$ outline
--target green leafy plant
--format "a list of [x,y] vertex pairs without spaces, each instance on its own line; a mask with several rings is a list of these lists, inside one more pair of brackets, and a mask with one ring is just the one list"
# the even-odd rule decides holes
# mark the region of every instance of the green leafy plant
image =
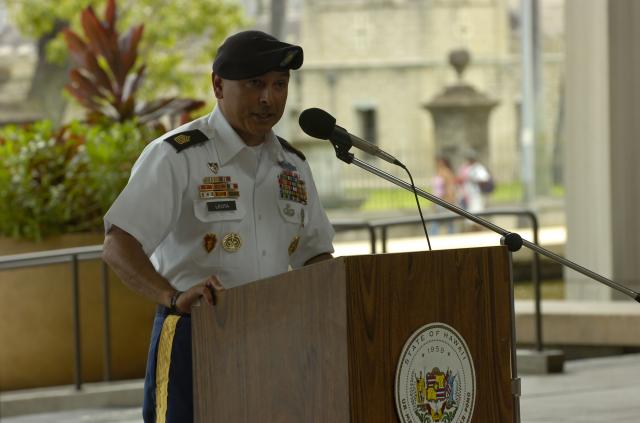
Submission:
[[0,161],[3,165],[0,169],[0,235],[14,238],[36,240],[58,234],[101,230],[103,215],[126,183],[133,163],[148,141],[160,135],[153,129],[142,127],[133,120],[122,123],[105,122],[94,124],[75,122],[61,129],[55,129],[50,121],[42,121],[26,126],[9,126],[0,128]]
[[[59,234],[102,230],[102,217],[126,184],[133,164],[148,141],[158,137],[164,130],[163,123],[176,124],[175,120],[202,106],[202,101],[169,97],[143,101],[138,95],[145,79],[145,64],[138,64],[138,51],[144,32],[142,25],[134,25],[122,37],[117,30],[117,14],[115,0],[107,0],[103,21],[98,18],[91,7],[84,9],[80,18],[85,38],[68,28],[63,30],[71,58],[75,65],[71,72],[71,79],[67,89],[87,110],[87,120],[83,122],[74,121],[58,129],[51,121],[42,121],[26,126],[0,127],[0,204],[0,236],[36,240]],[[70,0],[62,0],[62,4],[68,4]]]
[[0,134],[0,161],[4,164],[0,169],[0,230],[3,235],[19,238],[39,238],[43,232],[41,228],[61,222],[67,222],[72,219],[61,200],[65,195],[66,164],[78,148],[70,142],[61,142],[52,126],[49,122],[40,122],[23,130],[13,127],[3,128]]
[[[117,17],[123,28],[142,22],[147,23],[138,48],[140,59],[146,63],[146,82],[140,90],[143,99],[155,98],[158,92],[178,92],[182,95],[202,97],[202,93],[210,93],[210,82],[207,73],[218,46],[234,28],[241,28],[248,23],[243,17],[240,2],[232,0],[119,0]],[[40,58],[48,63],[62,64],[69,53],[59,28],[68,27],[78,33],[82,30],[80,11],[89,5],[102,9],[107,0],[59,0],[53,1],[31,0],[5,1],[9,14],[9,18],[26,37],[37,40],[43,47],[42,52],[47,54]]]
[[203,106],[205,102],[192,99],[181,99],[174,97],[159,98],[145,102],[137,99],[136,94],[144,79],[146,66],[142,63],[134,70],[138,57],[138,46],[143,34],[144,26],[138,25],[131,27],[124,36],[120,36],[116,26],[117,22],[116,4],[115,0],[108,0],[106,6],[104,20],[99,19],[90,5],[81,12],[81,19],[85,40],[69,28],[62,30],[73,62],[77,66],[70,71],[70,81],[66,87],[68,91],[88,112],[88,120],[94,121],[106,118],[120,122],[135,118],[141,123],[152,123],[166,116],[174,119],[185,116]]

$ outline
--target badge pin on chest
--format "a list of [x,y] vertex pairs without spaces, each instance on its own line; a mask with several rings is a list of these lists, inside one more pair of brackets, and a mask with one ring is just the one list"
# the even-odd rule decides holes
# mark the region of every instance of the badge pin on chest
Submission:
[[219,166],[217,162],[208,162],[208,166],[210,170],[213,174],[217,174],[219,170]]
[[287,161],[283,159],[282,158],[279,162],[278,160],[278,164],[282,169],[290,171],[297,171],[297,170],[296,166]]
[[204,236],[203,241],[203,246],[205,250],[209,253],[215,248],[217,241],[217,236],[212,233],[208,233]]
[[242,244],[241,238],[240,238],[239,234],[235,233],[229,233],[224,236],[222,243],[224,250],[228,252],[237,252],[241,248]]
[[285,209],[284,207],[283,211],[285,215],[290,217],[294,216],[295,212],[295,210],[288,204],[286,204]]

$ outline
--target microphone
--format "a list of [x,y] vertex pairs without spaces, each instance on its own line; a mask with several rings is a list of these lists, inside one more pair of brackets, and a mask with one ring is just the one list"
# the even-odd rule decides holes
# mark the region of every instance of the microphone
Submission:
[[382,159],[390,163],[403,167],[402,163],[397,160],[396,158],[382,150],[374,144],[364,140],[350,133],[345,129],[337,125],[334,117],[322,109],[316,108],[310,108],[303,111],[299,118],[299,125],[306,134],[312,137],[322,139],[327,139],[347,149],[354,145],[357,148]]

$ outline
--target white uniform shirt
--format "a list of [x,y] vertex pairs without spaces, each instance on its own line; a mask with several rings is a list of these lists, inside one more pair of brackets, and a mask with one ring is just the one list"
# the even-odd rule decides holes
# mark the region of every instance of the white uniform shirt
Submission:
[[[288,271],[288,266],[301,267],[307,260],[321,253],[332,253],[334,231],[320,203],[308,163],[282,147],[274,133],[270,133],[261,149],[248,148],[228,123],[218,108],[210,114],[186,124],[151,142],[136,161],[127,185],[104,217],[106,232],[114,224],[138,239],[155,268],[177,289],[185,290],[212,275],[217,276],[223,285],[228,288]],[[179,152],[165,139],[188,130],[200,130],[209,140],[186,148]],[[242,242],[236,252],[231,237]]]

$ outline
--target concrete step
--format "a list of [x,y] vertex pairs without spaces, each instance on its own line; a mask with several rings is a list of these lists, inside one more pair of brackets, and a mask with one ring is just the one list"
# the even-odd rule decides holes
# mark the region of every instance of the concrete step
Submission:
[[64,386],[23,390],[0,393],[0,419],[12,416],[84,409],[112,408],[132,407],[141,406],[143,398],[143,380],[133,380],[131,381],[123,381],[92,383],[85,383],[79,391],[73,386]]

